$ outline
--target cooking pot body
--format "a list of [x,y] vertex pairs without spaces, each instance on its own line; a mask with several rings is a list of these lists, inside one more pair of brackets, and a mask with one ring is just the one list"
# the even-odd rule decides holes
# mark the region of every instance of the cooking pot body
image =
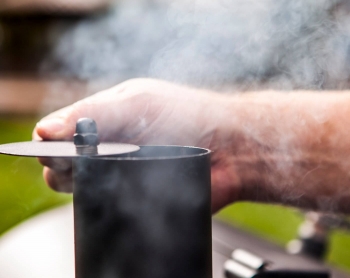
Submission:
[[212,276],[211,235],[211,211],[210,152],[204,149],[172,146],[144,146],[137,152],[117,157],[101,158],[83,157],[75,159],[73,169],[74,187],[76,278],[141,278],[207,278]]

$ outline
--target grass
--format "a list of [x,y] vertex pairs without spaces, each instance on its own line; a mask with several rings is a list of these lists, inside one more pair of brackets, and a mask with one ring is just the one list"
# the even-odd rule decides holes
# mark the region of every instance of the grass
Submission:
[[[42,178],[42,168],[34,158],[26,158],[6,156],[0,155],[0,234],[24,220],[40,212],[58,205],[72,201],[72,196],[65,194],[59,194],[53,191],[46,186]],[[298,226],[302,221],[301,215],[294,209],[278,206],[244,203],[237,203],[225,209],[218,214],[217,217],[233,224],[241,227],[278,244],[283,245],[296,236]],[[0,140],[0,144],[11,142],[31,140],[31,132],[37,120],[33,117],[8,117],[2,116],[0,119],[0,127],[1,133]],[[328,260],[330,263],[350,271],[350,233],[346,233],[341,231],[334,231],[331,238],[331,247],[328,256]]]
[[[3,233],[13,226],[33,215],[52,207],[65,203],[70,202],[72,198],[70,194],[59,194],[48,188],[45,184],[42,177],[42,168],[35,158],[27,158],[0,155],[0,234]],[[0,144],[19,141],[26,141],[31,140],[31,132],[37,120],[33,117],[8,117],[2,116],[0,119]]]

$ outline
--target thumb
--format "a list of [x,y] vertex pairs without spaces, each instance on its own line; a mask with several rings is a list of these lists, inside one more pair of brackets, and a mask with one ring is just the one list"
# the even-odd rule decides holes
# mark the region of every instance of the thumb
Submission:
[[33,133],[33,138],[36,139],[40,138],[44,140],[69,140],[73,136],[75,128],[75,119],[74,112],[72,106],[69,106],[60,110],[59,110],[54,113],[47,116],[41,120],[37,123]]
[[96,121],[100,138],[105,140],[112,139],[122,129],[124,124],[128,122],[128,118],[130,114],[130,109],[124,105],[119,105],[120,101],[117,88],[113,88],[113,89],[96,94],[57,111],[47,116],[38,122],[33,133],[33,138],[36,139],[39,137],[44,140],[71,140],[75,131],[76,122],[81,118],[85,117],[94,119]]

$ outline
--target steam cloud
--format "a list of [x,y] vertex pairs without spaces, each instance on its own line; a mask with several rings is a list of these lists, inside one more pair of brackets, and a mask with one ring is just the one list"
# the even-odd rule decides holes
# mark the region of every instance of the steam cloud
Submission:
[[[303,89],[318,90],[344,89],[349,88],[350,56],[350,2],[345,0],[260,0],[162,0],[120,0],[108,13],[80,20],[68,26],[56,25],[56,42],[42,66],[42,72],[54,70],[64,76],[76,78],[87,81],[95,88],[99,86],[106,88],[128,79],[138,77],[151,77],[168,80],[177,83],[223,91],[236,92],[270,89],[283,90]],[[298,147],[290,145],[294,134],[281,134],[279,148],[285,156],[285,162],[271,162],[267,167],[278,170],[282,177],[286,177],[284,187],[271,180],[271,184],[276,184],[276,190],[284,190],[285,202],[296,204],[301,198],[302,193],[294,190],[288,179],[292,171],[303,172],[290,160],[291,154],[299,152]],[[315,111],[309,111],[320,124],[328,117],[319,106]],[[320,200],[320,207],[331,209],[335,206],[335,201]],[[259,141],[259,131],[250,130],[249,135]],[[297,116],[289,122],[291,126],[301,120]]]
[[145,1],[119,1],[114,8],[106,14],[78,21],[68,28],[56,25],[59,35],[56,39],[57,43],[41,68],[46,71],[53,67],[65,76],[76,77],[83,80],[102,80],[108,86],[133,77],[153,77],[199,87],[205,87],[220,90],[250,90],[270,88],[275,89],[342,89],[347,87],[350,70],[350,19],[346,15],[350,10],[350,6],[347,1],[335,0],[311,0],[281,1],[265,0],[261,1],[249,0],[196,0],[164,1],[151,0]]

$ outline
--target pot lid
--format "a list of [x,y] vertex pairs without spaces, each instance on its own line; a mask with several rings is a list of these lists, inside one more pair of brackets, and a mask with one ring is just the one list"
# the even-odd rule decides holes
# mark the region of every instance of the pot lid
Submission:
[[[63,141],[30,141],[26,142],[22,142],[12,143],[0,145],[0,154],[12,155],[16,156],[39,157],[53,157],[72,158],[81,156],[82,155],[77,153],[76,147],[73,142]],[[107,156],[118,155],[137,151],[141,148],[135,145],[119,143],[100,143],[97,148],[97,154],[89,155],[90,156]]]
[[137,151],[141,148],[135,145],[120,143],[100,143],[96,123],[93,119],[87,118],[80,118],[76,124],[76,131],[73,142],[65,141],[33,141],[12,143],[0,145],[0,154],[4,154],[18,156],[41,157],[55,157],[72,158],[84,155],[85,156],[111,156],[129,153]]

